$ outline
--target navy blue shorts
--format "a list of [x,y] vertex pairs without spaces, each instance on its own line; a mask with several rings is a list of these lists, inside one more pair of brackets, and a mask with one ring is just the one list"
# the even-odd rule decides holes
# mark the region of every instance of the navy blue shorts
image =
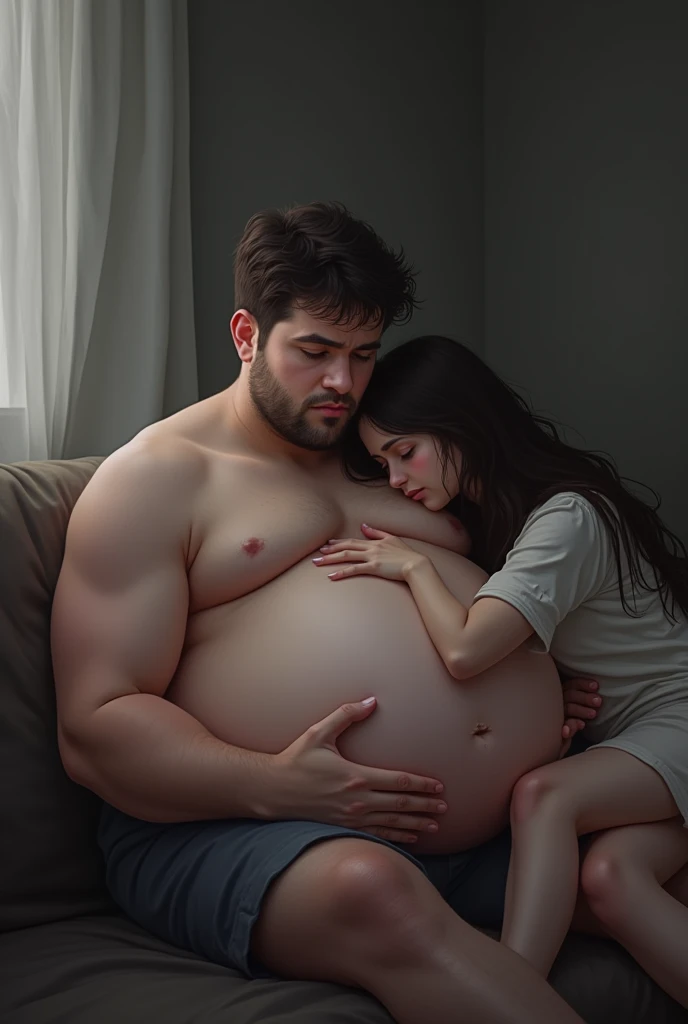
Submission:
[[105,858],[107,885],[117,905],[143,928],[166,941],[218,963],[235,968],[251,978],[272,978],[276,977],[251,954],[251,934],[270,883],[314,843],[346,835],[383,844],[405,856],[423,872],[457,914],[474,926],[500,928],[502,919],[511,842],[509,829],[482,846],[457,854],[413,857],[406,848],[357,831],[310,821],[262,821],[238,819],[167,824],[149,823],[130,817],[106,804],[102,808],[98,841]]

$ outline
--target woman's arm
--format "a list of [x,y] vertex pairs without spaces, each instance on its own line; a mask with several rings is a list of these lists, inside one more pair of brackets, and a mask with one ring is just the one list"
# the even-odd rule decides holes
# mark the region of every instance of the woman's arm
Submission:
[[318,560],[318,564],[347,561],[355,562],[339,571],[334,578],[367,573],[408,582],[430,635],[453,677],[467,680],[499,662],[535,632],[543,651],[549,652],[556,628],[567,616],[606,585],[614,569],[607,528],[593,507],[577,493],[563,492],[554,496],[532,513],[501,568],[480,588],[470,608],[464,606],[448,591],[432,567],[398,537],[363,525],[363,540],[334,541],[328,547],[329,556]]
[[346,561],[352,563],[329,574],[334,581],[354,575],[369,574],[407,583],[415,600],[429,635],[451,675],[457,679],[468,679],[496,664],[518,647],[533,633],[533,628],[516,608],[497,598],[485,597],[468,609],[458,601],[442,582],[431,561],[398,538],[363,524],[362,530],[367,539],[334,540],[322,548],[323,555],[314,559],[315,564],[328,566]]
[[424,557],[413,561],[404,576],[416,603],[429,635],[451,675],[458,680],[468,679],[496,664],[518,647],[533,633],[533,629],[521,613],[512,606],[496,598],[485,597],[468,609],[457,600],[445,586],[430,560]]

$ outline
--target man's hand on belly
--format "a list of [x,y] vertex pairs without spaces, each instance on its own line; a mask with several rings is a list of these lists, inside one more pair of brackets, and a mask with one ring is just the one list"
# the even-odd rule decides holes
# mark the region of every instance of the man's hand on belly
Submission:
[[570,741],[577,732],[585,728],[587,721],[594,720],[603,700],[598,693],[598,684],[595,680],[584,678],[572,678],[563,681],[563,694],[565,714],[566,718],[563,727],[563,739]]
[[362,702],[343,705],[320,722],[312,726],[274,759],[276,770],[274,797],[262,816],[270,820],[291,819],[313,820],[366,832],[392,842],[414,843],[418,833],[437,832],[438,824],[433,815],[442,815],[447,808],[440,794],[443,787],[441,781],[416,775],[354,764],[341,756],[336,745],[337,738],[351,725],[368,717],[377,706],[374,699],[367,706]]

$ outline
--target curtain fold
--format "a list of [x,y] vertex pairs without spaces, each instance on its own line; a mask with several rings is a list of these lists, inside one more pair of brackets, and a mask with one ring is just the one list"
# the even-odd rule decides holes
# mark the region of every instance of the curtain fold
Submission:
[[198,399],[193,311],[189,183],[188,64],[185,0],[4,0],[0,7],[0,461],[108,454],[147,424]]

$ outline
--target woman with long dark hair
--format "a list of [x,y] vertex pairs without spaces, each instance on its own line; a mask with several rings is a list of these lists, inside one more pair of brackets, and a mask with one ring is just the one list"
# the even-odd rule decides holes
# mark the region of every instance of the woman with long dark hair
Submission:
[[[435,647],[459,685],[474,678],[524,643],[552,654],[563,674],[598,679],[603,708],[588,729],[590,748],[532,772],[518,781],[512,796],[512,844],[502,941],[547,975],[572,920],[579,883],[602,930],[617,939],[672,996],[688,1007],[688,978],[684,958],[688,943],[688,808],[688,557],[682,542],[664,526],[655,509],[626,486],[609,458],[565,444],[553,424],[533,414],[525,401],[468,348],[448,338],[418,337],[387,354],[378,364],[344,448],[345,468],[353,480],[382,480],[434,511],[446,508],[461,520],[474,538],[474,558],[490,575],[469,608],[462,606],[447,589],[430,561],[402,540],[363,523],[360,538],[332,540],[324,549],[321,564],[332,568],[335,582],[363,572],[407,583]],[[578,836],[595,833],[580,872]]]

